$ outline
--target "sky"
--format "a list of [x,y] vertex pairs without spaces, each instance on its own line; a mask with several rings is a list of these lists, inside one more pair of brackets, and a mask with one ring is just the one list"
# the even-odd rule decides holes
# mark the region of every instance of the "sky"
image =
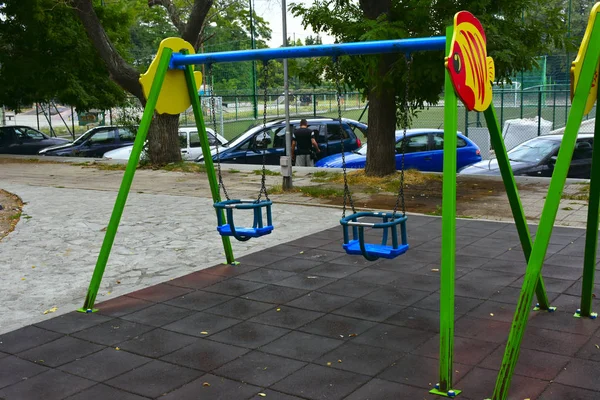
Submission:
[[[272,36],[271,40],[267,42],[270,47],[280,47],[283,42],[282,15],[282,0],[252,0],[257,14],[269,22],[272,32]],[[315,35],[309,27],[306,31],[302,25],[302,19],[294,16],[287,10],[287,36],[292,39],[300,39],[303,41],[308,36]],[[285,0],[287,8],[292,3],[302,3],[309,5],[313,3],[313,0]],[[333,38],[321,34],[324,44],[328,44],[333,43]]]

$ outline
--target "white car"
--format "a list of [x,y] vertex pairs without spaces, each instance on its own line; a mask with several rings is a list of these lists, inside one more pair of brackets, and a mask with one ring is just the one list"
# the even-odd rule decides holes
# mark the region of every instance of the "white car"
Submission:
[[[202,150],[198,135],[197,127],[181,127],[179,130],[179,135],[182,160],[193,161],[202,155]],[[128,160],[132,152],[133,144],[110,151],[104,154],[103,157],[108,159],[123,160]],[[218,143],[221,147],[228,142],[222,135],[216,134],[211,128],[207,128],[206,127],[211,150],[213,150]],[[141,158],[145,158],[145,152],[143,152]]]

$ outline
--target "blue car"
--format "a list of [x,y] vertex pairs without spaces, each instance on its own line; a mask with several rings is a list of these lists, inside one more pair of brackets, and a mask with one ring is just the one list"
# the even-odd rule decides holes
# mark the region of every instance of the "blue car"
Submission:
[[[443,172],[443,153],[444,131],[437,129],[409,129],[406,134],[404,169],[414,169],[422,171]],[[457,133],[457,170],[477,162],[481,161],[480,149],[476,144],[460,133]],[[365,168],[367,153],[367,144],[365,143],[356,151],[344,153],[346,168]],[[315,166],[329,168],[343,168],[341,153],[318,160]],[[402,168],[403,131],[399,129],[396,133],[395,159],[397,171]]]

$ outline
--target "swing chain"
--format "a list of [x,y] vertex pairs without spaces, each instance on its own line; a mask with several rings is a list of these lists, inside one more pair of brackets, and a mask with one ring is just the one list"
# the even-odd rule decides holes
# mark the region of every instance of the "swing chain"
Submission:
[[342,218],[345,218],[346,214],[347,203],[349,202],[353,213],[356,213],[355,207],[348,183],[345,157],[344,140],[344,132],[342,120],[341,100],[342,92],[340,74],[340,65],[338,57],[333,57],[333,69],[336,88],[336,92],[338,116],[339,127],[340,131],[341,143],[342,165],[343,169],[344,186],[343,207]]
[[[210,96],[210,108],[212,124],[215,135],[217,134],[216,109],[214,91],[213,72],[213,68],[212,64],[208,64],[208,77],[211,85]],[[223,181],[222,176],[220,159],[219,148],[219,143],[217,140],[216,148],[217,164],[218,178],[218,182],[219,186],[222,190],[227,200],[231,200],[229,196]]]
[[402,217],[406,215],[405,197],[404,190],[405,166],[406,135],[408,126],[410,108],[409,107],[409,91],[410,71],[413,60],[412,54],[404,54],[407,69],[406,73],[404,98],[403,107],[403,135],[401,149],[402,154],[399,193],[393,211],[393,217],[395,217],[400,202],[401,202]]
[[[263,63],[263,86],[264,90],[263,103],[263,135],[265,134],[267,121],[267,114],[268,92],[268,62],[266,59]],[[256,202],[260,202],[262,194],[264,193],[266,200],[270,200],[268,196],[266,185],[266,157],[267,151],[263,150],[262,165],[261,187]]]

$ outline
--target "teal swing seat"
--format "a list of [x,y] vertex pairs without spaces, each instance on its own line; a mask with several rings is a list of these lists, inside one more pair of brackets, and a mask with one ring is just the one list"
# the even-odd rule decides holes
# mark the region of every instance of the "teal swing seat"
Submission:
[[[217,230],[221,236],[232,236],[241,241],[246,241],[252,238],[260,237],[269,234],[273,231],[272,216],[271,208],[272,204],[272,200],[241,200],[236,199],[218,202],[213,205],[216,210],[218,222]],[[236,210],[253,210],[254,218],[252,227],[237,227],[234,222],[234,215],[233,211]],[[264,224],[263,213],[264,208],[266,212],[266,225]]]
[[[344,241],[343,247],[347,254],[354,255],[361,255],[366,259],[370,261],[374,261],[380,258],[392,259],[405,253],[409,248],[407,241],[406,224],[407,217],[404,215],[395,215],[389,212],[365,212],[355,213],[339,220],[343,227]],[[383,230],[381,244],[375,244],[365,243],[364,232],[365,227]],[[368,217],[380,219],[383,222],[361,222],[359,219]],[[391,235],[391,245],[388,245],[388,240]],[[399,242],[398,227],[400,227],[400,240]],[[350,227],[352,227],[352,235],[350,235]]]

